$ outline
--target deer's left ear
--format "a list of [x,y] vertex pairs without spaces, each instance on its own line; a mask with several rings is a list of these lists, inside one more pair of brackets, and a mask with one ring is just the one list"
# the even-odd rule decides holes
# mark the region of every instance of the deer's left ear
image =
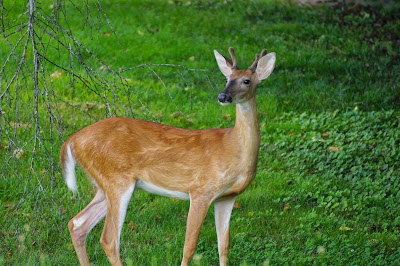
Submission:
[[222,72],[224,76],[229,77],[232,73],[232,61],[226,58],[220,54],[215,50],[214,49],[214,54],[219,68],[221,72]]
[[274,68],[276,60],[276,54],[274,53],[269,53],[261,58],[258,62],[257,64],[256,73],[260,81],[266,79],[272,72]]

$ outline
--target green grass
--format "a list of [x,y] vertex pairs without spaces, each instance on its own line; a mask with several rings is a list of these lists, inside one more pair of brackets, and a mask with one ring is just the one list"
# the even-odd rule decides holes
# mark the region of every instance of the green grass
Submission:
[[[84,17],[75,11],[71,1],[65,3],[69,23],[75,37],[115,70],[146,63],[166,63],[213,70],[209,72],[193,72],[165,67],[152,67],[166,84],[168,91],[151,70],[141,68],[124,72],[130,86],[126,93],[116,92],[122,102],[112,107],[117,115],[146,118],[135,105],[134,93],[142,100],[159,121],[170,125],[197,129],[234,126],[234,107],[220,107],[215,99],[224,86],[224,77],[218,72],[212,50],[216,49],[226,56],[229,45],[235,47],[240,67],[249,67],[255,54],[264,48],[277,53],[277,65],[272,75],[259,86],[257,100],[262,137],[257,178],[238,199],[231,218],[231,245],[229,260],[231,265],[331,264],[338,265],[395,265],[400,263],[399,176],[399,118],[400,44],[398,7],[385,9],[359,8],[315,8],[294,6],[274,1],[235,1],[229,2],[204,0],[187,3],[183,1],[103,1],[101,5],[118,39],[103,20],[99,25],[96,9],[91,5],[91,16],[84,28]],[[34,143],[28,141],[36,129],[28,118],[32,108],[32,83],[26,78],[27,86],[1,100],[6,125],[2,124],[0,157],[6,162],[1,164],[0,201],[0,264],[41,264],[46,265],[78,263],[67,229],[67,222],[90,202],[94,191],[82,172],[78,172],[79,194],[75,197],[67,190],[57,165],[53,167],[40,158],[57,157],[63,140],[58,137],[52,142],[39,143],[34,154]],[[180,261],[183,246],[188,202],[168,199],[138,191],[130,203],[121,241],[121,258],[126,265],[177,265]],[[63,138],[107,115],[101,88],[89,83],[91,90],[80,82],[71,87],[71,75],[64,74],[53,82],[54,93],[61,101],[50,103],[64,121]],[[195,261],[191,264],[218,265],[218,253],[212,207],[203,225]],[[93,264],[107,265],[107,259],[99,243],[102,227],[102,222],[88,235],[88,253]],[[46,55],[62,67],[69,68],[69,54],[58,53],[57,45],[51,41]],[[38,108],[43,138],[50,139],[46,122],[49,118],[45,100],[41,100]],[[8,55],[9,47],[5,39],[0,39],[0,56],[2,63]],[[15,150],[6,149],[12,140],[25,151],[19,157],[12,160]],[[102,66],[82,50],[81,55],[96,71]],[[2,77],[1,90],[13,74],[10,66]],[[50,2],[41,1],[42,12],[51,12]],[[133,110],[128,112],[122,108],[130,99]],[[22,8],[16,6],[9,15],[16,17]],[[76,72],[85,75],[85,71],[74,62]],[[112,79],[111,72],[101,71],[106,78]],[[69,102],[87,113],[75,109],[62,101]],[[58,69],[47,64],[49,74]],[[25,122],[19,128],[9,122]],[[23,101],[18,105],[13,102],[18,97]],[[27,61],[31,62],[33,54],[27,54]],[[175,105],[187,116],[179,115]],[[112,92],[106,91],[107,97],[112,100]],[[173,96],[175,104],[170,101],[169,93]]]

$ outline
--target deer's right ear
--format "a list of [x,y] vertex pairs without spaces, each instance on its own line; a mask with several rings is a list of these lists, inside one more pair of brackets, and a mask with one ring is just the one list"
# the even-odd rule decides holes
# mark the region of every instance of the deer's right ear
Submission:
[[214,49],[214,54],[219,68],[221,72],[222,72],[224,76],[229,77],[232,73],[232,65],[233,65],[231,61],[220,54],[215,50]]
[[262,57],[258,62],[256,71],[258,78],[260,81],[265,79],[271,74],[274,69],[276,60],[276,54],[273,52]]

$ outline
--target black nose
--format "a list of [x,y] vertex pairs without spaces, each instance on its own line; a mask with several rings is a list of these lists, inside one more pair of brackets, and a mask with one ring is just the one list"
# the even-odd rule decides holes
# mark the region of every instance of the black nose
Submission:
[[224,93],[222,93],[218,95],[218,100],[220,103],[231,102],[231,97],[228,95]]

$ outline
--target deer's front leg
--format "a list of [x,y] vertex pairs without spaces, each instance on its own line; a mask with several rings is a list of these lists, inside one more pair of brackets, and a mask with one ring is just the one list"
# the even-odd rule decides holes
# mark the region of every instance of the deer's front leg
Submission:
[[184,266],[188,265],[196,249],[198,239],[202,224],[204,220],[208,210],[212,202],[209,197],[192,197],[192,194],[190,197],[190,207],[187,222],[186,230],[185,243],[183,253],[183,257],[181,265]]
[[234,197],[225,198],[215,201],[214,205],[215,219],[218,242],[219,257],[220,265],[227,265],[227,261],[229,248],[230,238],[230,219],[233,206],[237,196],[232,196]]

